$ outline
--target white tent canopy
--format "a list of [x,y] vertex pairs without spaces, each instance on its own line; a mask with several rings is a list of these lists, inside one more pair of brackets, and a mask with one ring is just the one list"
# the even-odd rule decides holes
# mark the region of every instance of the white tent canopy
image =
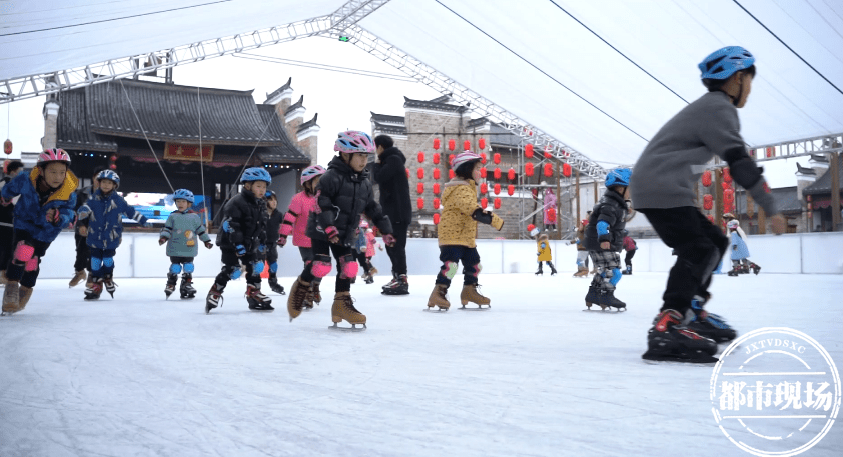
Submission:
[[[726,45],[743,45],[756,56],[758,72],[748,106],[741,112],[743,135],[751,146],[843,133],[843,3],[814,0],[599,1],[565,0],[392,0],[356,24],[599,163],[633,163],[653,135],[675,112],[704,93],[696,64],[711,51]],[[23,76],[47,73],[304,20],[329,15],[346,3],[341,0],[241,0],[221,1],[155,0],[128,2],[66,0],[59,6],[44,0],[17,1],[0,23],[0,81]]]

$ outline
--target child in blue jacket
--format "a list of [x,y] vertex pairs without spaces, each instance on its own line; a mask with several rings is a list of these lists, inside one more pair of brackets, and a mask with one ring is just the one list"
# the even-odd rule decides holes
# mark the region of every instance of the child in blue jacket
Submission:
[[85,300],[94,300],[99,298],[104,287],[112,297],[116,287],[112,279],[114,264],[113,258],[122,240],[122,216],[124,215],[144,225],[149,226],[147,219],[126,202],[116,191],[119,186],[120,179],[117,173],[111,170],[103,170],[97,176],[99,187],[83,206],[78,211],[79,221],[88,220],[89,227],[86,241],[91,253],[92,280],[85,292]]
[[63,149],[49,149],[40,154],[37,165],[30,173],[21,173],[2,188],[1,205],[8,205],[14,197],[21,196],[15,206],[14,221],[14,251],[12,259],[6,269],[7,282],[4,293],[2,315],[10,314],[23,310],[30,298],[40,270],[40,262],[51,243],[58,235],[63,228],[73,222],[74,216],[73,210],[76,198],[74,193],[79,181],[69,169],[70,156]]

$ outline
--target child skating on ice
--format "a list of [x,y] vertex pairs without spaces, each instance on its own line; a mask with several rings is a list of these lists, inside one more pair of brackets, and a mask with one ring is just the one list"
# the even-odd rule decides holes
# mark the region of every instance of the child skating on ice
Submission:
[[195,200],[193,193],[186,189],[179,189],[174,192],[173,197],[177,210],[170,213],[166,222],[160,233],[159,246],[167,242],[166,255],[170,257],[171,264],[168,271],[165,292],[167,299],[174,292],[178,279],[178,274],[182,272],[182,280],[180,288],[180,295],[182,299],[191,299],[195,297],[196,291],[192,284],[192,274],[194,270],[194,258],[199,254],[198,241],[202,242],[208,250],[213,247],[200,215],[190,210]]
[[[578,223],[576,234],[576,238],[571,240],[570,244],[577,244],[577,257],[576,262],[578,271],[572,275],[575,277],[587,277],[589,273],[588,261],[589,259],[589,253],[585,246],[585,231],[588,223],[588,219],[584,219]],[[590,216],[591,211],[587,212]]]
[[238,279],[241,274],[241,265],[245,267],[247,287],[246,296],[249,309],[255,311],[273,311],[270,298],[261,292],[261,273],[264,267],[267,216],[264,197],[271,180],[269,173],[259,166],[245,169],[239,181],[243,186],[242,191],[230,199],[222,209],[223,214],[222,223],[217,238],[217,244],[220,248],[223,266],[207,296],[205,310],[207,314],[219,305],[222,294],[229,280]]
[[702,82],[709,92],[684,108],[661,128],[650,141],[635,166],[635,172],[630,186],[632,199],[637,210],[645,215],[661,239],[676,252],[677,260],[670,272],[660,311],[648,333],[648,349],[643,359],[704,363],[716,362],[717,343],[733,340],[737,333],[723,321],[708,313],[702,308],[710,298],[711,274],[727,250],[728,241],[719,227],[714,226],[695,205],[694,187],[708,163],[716,156],[728,163],[733,179],[750,193],[753,199],[772,217],[773,231],[778,234],[784,232],[785,220],[777,211],[760,169],[749,156],[741,136],[737,109],[746,105],[756,71],[754,57],[744,47],[728,46],[712,53],[699,64]]
[[748,273],[751,267],[756,276],[762,267],[748,260],[750,255],[746,241],[746,237],[737,220],[733,219],[727,223],[727,227],[730,233],[730,255],[732,263],[732,269],[728,272],[728,276],[738,276],[738,274]]
[[376,151],[369,134],[357,131],[347,131],[339,134],[333,148],[338,154],[329,162],[328,171],[321,176],[317,189],[317,210],[311,214],[308,221],[306,234],[311,240],[314,258],[304,269],[292,286],[288,299],[287,308],[291,321],[300,315],[304,301],[313,282],[326,276],[331,270],[331,253],[337,261],[337,274],[334,299],[331,312],[334,328],[338,328],[337,323],[345,320],[355,329],[357,324],[366,325],[366,317],[355,308],[350,292],[351,279],[357,276],[358,265],[352,254],[361,213],[365,214],[380,230],[387,245],[394,244],[390,222],[375,199],[371,182],[365,169],[368,157]]
[[117,173],[111,170],[103,170],[97,176],[99,187],[87,201],[78,211],[78,220],[88,223],[88,231],[86,242],[90,250],[92,273],[90,286],[85,289],[85,300],[98,300],[104,287],[113,299],[116,285],[113,281],[114,257],[121,242],[123,229],[122,220],[124,215],[144,226],[149,226],[148,220],[125,201],[116,191],[119,187],[120,179]]
[[[313,261],[313,255],[311,239],[306,235],[307,224],[311,213],[317,210],[316,188],[322,175],[327,171],[319,165],[306,167],[301,173],[300,182],[303,190],[293,196],[287,211],[284,215],[277,244],[283,248],[287,242],[288,235],[293,234],[293,245],[297,247],[305,267]],[[319,287],[322,278],[315,278],[311,283],[309,291],[303,302],[303,308],[312,310],[314,302],[321,303],[321,295]]]
[[557,271],[552,262],[552,250],[549,241],[549,236],[545,233],[538,235],[537,244],[538,254],[537,252],[538,269],[535,275],[543,275],[543,263],[546,262],[551,270],[551,276],[557,274]]
[[447,310],[451,307],[446,295],[451,283],[458,272],[459,262],[463,263],[464,284],[460,297],[463,307],[470,302],[481,306],[490,306],[490,299],[480,294],[478,290],[478,276],[481,270],[480,257],[476,247],[477,227],[478,222],[490,225],[500,231],[505,223],[500,217],[488,211],[484,211],[478,203],[477,184],[480,178],[481,156],[470,151],[466,151],[456,156],[451,164],[456,176],[445,185],[442,198],[443,206],[438,233],[440,252],[440,259],[443,263],[435,282],[435,286],[429,298],[428,309],[436,307],[440,310]]
[[636,241],[628,235],[624,237],[623,244],[623,248],[626,252],[624,260],[625,265],[625,269],[623,272],[624,275],[632,275],[632,260],[638,248]]
[[13,179],[2,187],[0,202],[3,206],[9,206],[15,197],[19,196],[14,211],[14,250],[6,269],[6,281],[3,300],[2,314],[13,314],[24,309],[31,297],[40,269],[40,263],[48,248],[64,227],[69,225],[74,219],[75,191],[79,181],[69,169],[70,156],[63,149],[49,149],[39,155],[37,166],[28,173],[21,172]]
[[280,235],[279,230],[284,214],[277,210],[277,195],[271,191],[266,191],[266,198],[267,223],[266,234],[266,260],[269,270],[269,275],[268,282],[272,291],[277,294],[285,295],[284,287],[278,284],[277,277],[278,263],[277,265],[278,254],[276,245]]
[[356,254],[358,262],[363,269],[363,274],[361,277],[367,285],[374,283],[373,276],[379,272],[371,263],[371,259],[375,254],[375,247],[383,251],[383,248],[377,241],[373,231],[366,220],[362,219],[360,223]]
[[615,289],[622,276],[620,268],[620,251],[622,251],[628,207],[626,203],[629,182],[633,172],[627,168],[619,168],[609,171],[605,180],[606,191],[599,202],[594,207],[586,231],[585,244],[595,265],[596,273],[585,298],[586,306],[590,309],[592,304],[598,305],[603,309],[613,307],[619,310],[626,308],[626,304],[614,296]]

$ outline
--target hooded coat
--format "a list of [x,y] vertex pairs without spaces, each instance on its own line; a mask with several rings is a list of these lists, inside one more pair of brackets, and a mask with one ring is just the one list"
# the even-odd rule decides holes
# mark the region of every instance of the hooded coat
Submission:
[[221,248],[234,250],[239,245],[243,245],[247,253],[257,254],[261,245],[266,245],[266,229],[268,218],[266,211],[265,200],[256,198],[253,192],[245,189],[230,199],[222,209],[223,216],[221,226],[216,242]]
[[115,190],[106,195],[98,188],[94,193],[78,211],[79,220],[87,220],[89,228],[86,243],[89,247],[106,250],[117,249],[121,242],[123,227],[122,223],[123,215],[145,226],[149,221],[125,201]]
[[397,147],[390,147],[382,152],[379,157],[379,163],[375,163],[373,176],[374,180],[379,186],[379,200],[383,211],[393,224],[409,225],[412,217],[412,210],[408,180],[405,169],[406,157]]
[[[72,172],[68,169],[64,182],[47,197],[46,201],[42,205],[40,196],[37,190],[38,180],[41,175],[41,168],[36,166],[30,173],[21,173],[1,188],[3,200],[10,201],[17,196],[21,196],[15,205],[14,216],[14,229],[27,231],[37,240],[47,243],[54,241],[62,229],[74,221],[75,217],[74,210],[76,198],[75,191],[79,181]],[[59,221],[55,224],[48,222],[46,218],[47,210],[56,209],[59,213]]]
[[[586,227],[586,238],[585,242],[586,248],[590,251],[603,251],[599,244],[605,241],[609,241],[611,245],[610,250],[616,252],[621,252],[623,245],[623,240],[626,234],[625,225],[626,223],[627,207],[622,195],[608,188],[599,201],[594,207],[587,226]],[[602,235],[598,235],[597,230],[597,225],[601,220],[609,224],[609,233]]]

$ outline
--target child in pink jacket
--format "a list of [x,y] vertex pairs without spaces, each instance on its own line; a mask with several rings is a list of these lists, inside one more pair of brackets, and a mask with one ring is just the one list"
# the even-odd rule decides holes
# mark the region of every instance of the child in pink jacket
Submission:
[[[293,197],[279,229],[279,237],[277,244],[281,247],[285,246],[288,235],[293,234],[293,245],[298,247],[305,266],[313,260],[313,253],[311,247],[311,240],[305,233],[310,213],[317,210],[316,188],[321,175],[327,171],[319,165],[306,167],[302,172],[300,180],[303,190]],[[319,280],[314,280],[311,285],[310,291],[304,303],[305,308],[312,309],[314,300],[317,304],[322,301],[319,289]]]
[[381,250],[384,248],[377,242],[373,231],[365,219],[361,219],[359,227],[360,234],[365,238],[365,246],[364,251],[362,248],[358,260],[364,272],[362,276],[366,284],[373,284],[373,276],[379,272],[371,263],[371,259],[375,254],[375,245]]

